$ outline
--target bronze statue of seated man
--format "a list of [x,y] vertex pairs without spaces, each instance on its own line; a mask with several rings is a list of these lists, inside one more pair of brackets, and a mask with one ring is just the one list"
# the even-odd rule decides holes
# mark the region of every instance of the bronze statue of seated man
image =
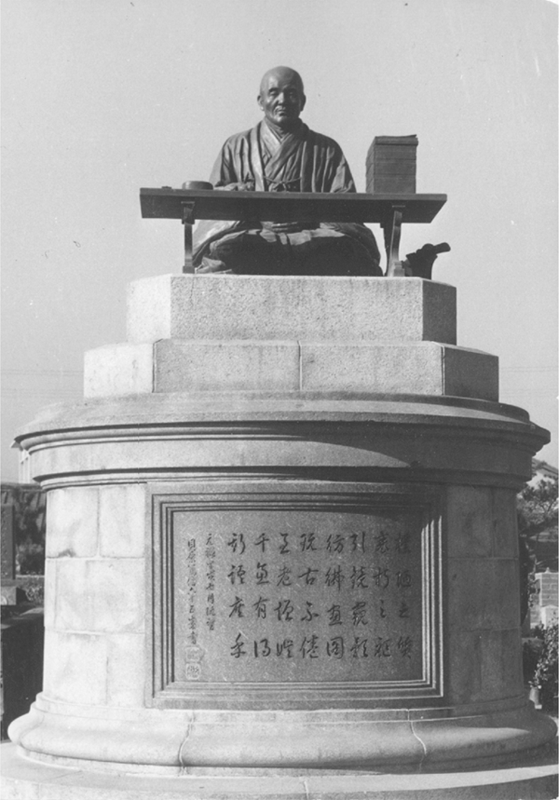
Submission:
[[[277,67],[267,72],[261,82],[258,103],[265,117],[255,128],[230,137],[225,143],[209,178],[216,189],[235,191],[300,192],[355,192],[355,184],[340,146],[332,139],[310,130],[300,117],[306,101],[302,80],[298,73],[288,67]],[[272,221],[199,222],[194,234],[194,263],[196,273],[217,273],[282,275],[381,276],[380,255],[373,233],[364,224],[306,221],[292,223],[276,223]]]

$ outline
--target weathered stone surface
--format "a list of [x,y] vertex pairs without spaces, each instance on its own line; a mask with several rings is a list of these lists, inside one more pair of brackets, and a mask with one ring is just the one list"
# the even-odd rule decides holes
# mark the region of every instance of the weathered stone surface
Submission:
[[44,608],[44,623],[46,628],[53,628],[56,619],[54,598],[56,597],[56,576],[57,572],[56,567],[56,560],[52,558],[46,558],[45,563],[44,592],[45,599]]
[[340,346],[323,343],[309,343],[303,342],[301,346],[301,388],[307,390],[334,391],[338,390],[429,395],[456,395],[491,400],[498,400],[498,381],[497,360],[488,354],[442,345],[432,342],[397,344],[348,344]]
[[146,636],[142,633],[119,633],[106,636],[107,651],[106,672],[106,702],[108,707],[117,707],[140,708],[145,701],[145,668]]
[[17,753],[13,745],[7,743],[3,748],[3,797],[7,800],[138,800],[261,800],[305,800],[315,796],[325,800],[348,800],[359,797],[375,800],[508,800],[512,798],[553,799],[557,797],[557,779],[556,760],[551,753],[536,763],[532,761],[520,762],[511,767],[481,771],[389,775],[329,771],[329,775],[309,774],[265,774],[253,775],[243,772],[234,776],[226,774],[183,774],[174,777],[160,776],[153,778],[137,775],[94,774],[65,767],[31,762]]
[[[26,435],[21,441],[32,451],[34,468],[40,475],[84,473],[104,479],[112,471],[133,481],[143,480],[149,471],[162,470],[162,475],[183,475],[185,470],[235,470],[248,464],[257,469],[287,471],[324,468],[333,469],[367,468],[370,478],[386,480],[385,470],[416,470],[420,464],[423,478],[444,484],[509,486],[513,490],[531,477],[530,447],[545,440],[542,430],[528,424],[528,415],[516,408],[483,402],[415,396],[402,399],[394,395],[386,397],[355,393],[199,393],[164,393],[113,399],[94,399],[83,405],[47,408],[36,423],[41,433]],[[103,429],[103,435],[90,436],[89,429]],[[65,447],[57,446],[57,436],[64,436]],[[152,436],[159,424],[162,436]],[[59,434],[66,426],[74,431]]]
[[[85,366],[85,397],[120,396],[147,393],[223,391],[358,391],[445,396],[456,395],[498,401],[498,360],[492,355],[432,342],[395,344],[319,342],[234,340],[229,342],[172,340],[157,341],[151,345],[115,345],[114,352],[106,347],[91,352]],[[140,360],[135,348],[140,349],[144,367],[144,377],[140,382],[134,365]],[[151,355],[147,356],[146,347],[152,347]]]
[[[518,609],[512,601],[514,558],[501,558],[494,550],[495,514],[515,492],[504,489],[518,453],[522,454],[521,474],[529,474],[529,443],[541,436],[520,414],[490,403],[425,399],[425,403],[371,399],[358,395],[307,395],[296,403],[278,400],[275,419],[269,420],[271,395],[243,394],[243,408],[226,397],[207,414],[201,412],[211,394],[200,393],[199,421],[184,425],[184,409],[177,395],[142,398],[143,422],[139,423],[137,400],[92,401],[84,407],[81,425],[67,410],[63,415],[68,431],[54,418],[25,440],[37,469],[52,476],[59,470],[66,487],[70,478],[100,493],[98,509],[102,558],[57,557],[55,593],[48,618],[62,639],[49,641],[50,676],[38,728],[29,722],[21,739],[24,748],[70,748],[74,758],[91,760],[102,746],[105,759],[123,761],[134,752],[134,763],[172,767],[186,728],[191,730],[183,755],[186,764],[239,766],[250,752],[252,765],[320,765],[330,752],[332,723],[336,725],[336,747],[328,757],[338,764],[411,764],[424,757],[408,721],[410,714],[429,715],[442,730],[448,717],[464,713],[495,732],[484,754],[502,752],[496,715],[515,708],[520,720],[526,705],[517,661],[511,664],[510,651],[518,637]],[[413,660],[390,681],[379,665],[381,658],[401,657],[398,641],[418,636],[417,618],[409,630],[380,631],[380,598],[373,571],[387,569],[391,581],[408,568],[383,561],[380,551],[362,565],[373,585],[367,589],[367,613],[376,613],[373,636],[356,635],[351,601],[346,636],[367,638],[368,656],[362,658],[356,681],[342,667],[300,668],[287,675],[265,665],[260,673],[242,670],[233,681],[222,680],[239,632],[246,648],[257,642],[258,657],[290,638],[303,646],[305,620],[293,620],[293,632],[274,638],[248,618],[230,619],[237,588],[228,576],[241,565],[248,575],[258,564],[226,556],[233,533],[244,533],[251,548],[253,535],[291,533],[300,549],[303,535],[315,533],[327,556],[328,535],[353,534],[361,523],[372,541],[387,531],[391,547],[399,535],[392,518],[382,521],[382,506],[396,490],[393,508],[402,514],[402,502],[419,503],[435,527],[421,546],[421,591],[409,595],[429,624],[418,633],[423,653],[420,674]],[[204,587],[194,598],[196,627],[209,627],[206,551],[208,533],[231,536],[220,544],[220,589],[214,593],[226,634],[236,624],[234,639],[212,655],[212,673],[189,647],[212,650],[205,638],[190,644],[189,540],[196,540],[202,557],[195,574]],[[114,663],[113,676],[130,668],[125,646],[119,656],[113,638],[124,632],[146,638],[155,660],[136,661],[148,694],[140,691],[140,673],[135,673],[128,694],[124,682],[88,680],[91,671]],[[441,514],[440,532],[455,543],[441,578],[448,594],[444,673],[438,668],[437,626],[444,594],[437,590],[437,525]],[[111,698],[148,717],[137,723],[133,747],[130,724],[122,723],[123,736],[115,738],[106,719]],[[308,610],[302,569],[292,590],[271,584],[268,607],[272,613],[281,600],[290,600],[303,618]],[[527,724],[534,747],[553,734],[525,719],[507,744],[512,754],[524,739]],[[143,534],[147,553],[154,553],[154,563],[144,572],[143,559],[123,556],[127,548],[139,554],[140,511],[129,513],[137,501],[146,510]],[[102,711],[97,722],[84,739],[76,736],[76,719],[83,719],[94,701]],[[430,759],[454,759],[461,747],[468,749],[468,722],[453,748],[429,749]],[[66,682],[57,664],[70,675],[67,689],[56,689],[56,697],[67,704],[62,713],[44,705],[54,684]],[[398,599],[410,589],[396,584],[395,595],[386,598],[385,611],[399,619]],[[86,590],[102,578],[105,600],[90,600]],[[327,633],[316,630],[322,659],[327,659]],[[270,580],[279,581],[279,552],[270,565]],[[440,501],[427,513],[426,499],[435,489]],[[321,593],[314,611],[324,614],[330,607]],[[169,710],[163,734],[152,724]],[[239,594],[248,611],[260,599]],[[327,563],[307,565],[320,570],[324,585]],[[327,695],[328,724],[319,715]],[[150,484],[151,502],[144,503],[145,482]],[[502,451],[495,447],[495,427],[500,431]],[[384,657],[380,640],[393,638]],[[376,498],[374,510],[366,509],[366,497]],[[113,538],[123,524],[122,546]],[[230,423],[235,412],[244,416],[244,422]],[[321,551],[308,551],[310,560],[322,558]],[[154,621],[146,616],[146,607],[155,609]],[[149,675],[149,662],[158,665],[155,675]],[[92,641],[100,653],[88,657]],[[247,723],[247,706],[257,717]],[[367,472],[354,473],[357,465],[367,466]],[[103,426],[95,403],[106,416]],[[194,707],[197,724],[188,721]],[[356,743],[355,726],[363,733]],[[111,474],[122,483],[109,484]],[[344,578],[351,581],[351,563]],[[296,565],[307,557],[301,550]],[[412,583],[420,578],[410,569]]]
[[144,586],[144,568],[143,559],[92,559],[58,558],[54,566],[56,572],[55,627],[61,630],[87,632],[143,632],[145,621]]
[[448,488],[448,551],[449,557],[457,557],[470,558],[498,555],[501,551],[495,551],[493,537],[494,521],[492,511],[492,504],[493,490],[481,487],[463,486],[453,486]]
[[494,553],[504,558],[518,558],[519,545],[517,531],[516,494],[509,489],[495,490],[492,494],[492,516]]
[[144,689],[144,664],[145,638],[143,634],[125,633],[109,634],[80,633],[72,631],[53,630],[46,627],[46,653],[43,690],[52,700],[92,706],[117,707],[140,707],[143,701]]
[[[393,704],[402,696],[411,696],[419,684],[421,697],[436,693],[438,656],[425,656],[426,638],[438,639],[434,625],[425,631],[424,623],[436,610],[426,598],[427,585],[439,594],[435,559],[422,558],[422,551],[438,551],[438,532],[426,519],[425,508],[418,496],[386,492],[382,498],[364,494],[352,496],[316,491],[312,497],[313,512],[293,493],[264,494],[243,496],[230,485],[221,500],[245,508],[222,515],[219,497],[180,491],[173,495],[154,495],[154,574],[168,576],[155,584],[154,605],[166,607],[165,597],[173,596],[172,606],[156,626],[154,637],[164,663],[162,674],[156,666],[156,685],[164,684],[158,700],[179,707],[197,707],[214,701],[205,683],[210,682],[222,695],[233,682],[240,691],[247,682],[258,682],[260,696],[272,689],[281,707],[320,707],[328,694],[328,705],[355,706],[351,691],[359,693],[362,705],[375,682],[391,681]],[[243,702],[265,708],[268,700],[245,696]],[[166,642],[175,642],[172,652]]]
[[494,758],[513,759],[553,738],[554,723],[535,713],[525,698],[519,660],[519,618],[514,519],[514,493],[530,475],[531,454],[546,441],[546,433],[530,423],[527,413],[498,403],[495,358],[455,347],[454,289],[422,280],[162,276],[133,285],[129,308],[129,343],[92,354],[85,379],[90,396],[84,404],[47,410],[20,439],[33,471],[53,494],[54,533],[47,572],[47,661],[44,691],[29,714],[12,725],[11,735],[31,757],[64,760],[76,767],[166,775],[210,769],[295,771],[360,768],[378,771],[464,766]]
[[170,340],[154,343],[153,366],[153,392],[199,391],[287,391],[300,389],[300,347],[296,341],[285,342],[277,341],[264,342],[258,341],[223,341],[192,342],[181,340]]
[[456,304],[454,287],[420,279],[291,277],[166,275],[137,281],[131,284],[128,299],[128,339],[131,343],[148,342],[172,338],[195,340],[213,339],[227,342],[232,339],[343,341],[433,341],[456,344]]
[[149,343],[137,344],[122,343],[103,347],[85,352],[84,361],[84,397],[143,393],[153,391],[153,352],[152,347]]
[[106,638],[97,634],[59,631],[45,628],[45,652],[43,689],[52,699],[71,703],[83,703],[85,697],[90,705],[100,705],[106,702],[106,667],[107,659]]
[[498,358],[489,354],[457,347],[445,347],[443,361],[445,394],[449,395],[469,397],[477,397],[489,400],[499,400]]
[[[517,565],[514,559],[484,558],[464,558],[462,559],[449,559],[449,612],[459,628],[463,630],[501,630],[514,628],[520,624],[519,598],[517,588]],[[472,587],[483,587],[483,591],[477,589],[473,592]]]
[[448,695],[449,702],[454,703],[458,706],[471,706],[481,702],[505,701],[511,698],[521,698],[524,694],[521,661],[511,654],[519,652],[521,645],[520,633],[517,626],[510,630],[466,630],[456,627],[449,631],[446,641],[450,669],[453,675]]
[[99,491],[97,487],[74,487],[62,490],[54,490],[47,495],[48,511],[48,535],[46,539],[46,555],[51,558],[60,557],[92,557],[97,554],[98,544]]
[[143,557],[146,549],[145,536],[146,502],[146,490],[143,484],[126,484],[122,485],[105,486],[100,492],[99,501],[99,556],[107,558]]
[[488,700],[506,696],[507,686],[510,691],[517,687],[523,686],[522,660],[512,655],[521,652],[522,643],[518,626],[514,625],[510,630],[489,630],[481,632],[480,681],[483,699]]

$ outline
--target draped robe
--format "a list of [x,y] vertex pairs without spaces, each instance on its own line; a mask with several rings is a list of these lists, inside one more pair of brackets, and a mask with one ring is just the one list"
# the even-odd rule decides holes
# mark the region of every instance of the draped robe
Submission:
[[[231,137],[226,141],[214,166],[210,179],[216,189],[233,190],[312,192],[355,192],[355,187],[349,167],[340,147],[334,140],[313,131],[301,122],[295,131],[280,136],[264,120],[254,128]],[[359,274],[380,275],[380,255],[372,232],[362,224],[312,221],[301,221],[292,225],[288,231],[275,231],[273,223],[264,221],[246,221],[199,221],[194,232],[194,263],[199,271],[229,271],[220,259],[224,249],[223,244],[241,249],[252,241],[251,237],[259,237],[260,243],[286,247],[291,254],[328,245],[328,240],[350,240],[351,249],[358,250],[361,263]],[[340,274],[351,273],[349,264]]]

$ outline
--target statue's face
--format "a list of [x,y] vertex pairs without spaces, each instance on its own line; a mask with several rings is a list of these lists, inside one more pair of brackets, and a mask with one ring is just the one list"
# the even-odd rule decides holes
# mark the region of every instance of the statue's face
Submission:
[[278,69],[270,72],[264,76],[258,98],[258,104],[264,113],[267,120],[283,130],[289,130],[296,123],[305,104],[306,99],[304,94],[301,80],[298,74],[291,70]]

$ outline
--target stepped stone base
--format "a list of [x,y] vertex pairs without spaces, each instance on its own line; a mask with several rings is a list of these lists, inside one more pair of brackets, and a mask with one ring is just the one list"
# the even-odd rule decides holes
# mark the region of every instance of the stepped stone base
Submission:
[[3,745],[2,750],[3,800],[179,800],[295,800],[552,800],[557,797],[557,769],[553,755],[534,763],[518,763],[512,767],[471,772],[390,774],[330,771],[318,773],[278,774],[255,774],[257,770],[234,771],[224,774],[214,768],[211,775],[185,774],[174,777],[162,777],[153,773],[149,775],[103,774],[32,762],[17,752],[14,745]]
[[359,391],[463,397],[498,400],[498,358],[487,353],[431,342],[398,344],[344,343],[323,342],[238,340],[228,342],[175,340],[171,339],[150,343],[112,345],[87,352],[85,362],[85,397],[95,397],[185,391]]
[[127,310],[127,341],[134,343],[173,338],[191,340],[210,339],[227,342],[232,339],[339,341],[429,341],[456,344],[456,292],[453,286],[415,278],[340,278],[271,276],[207,276],[165,275],[133,282],[129,288]]
[[531,472],[531,457],[548,439],[524,411],[498,403],[496,358],[456,346],[454,289],[420,279],[164,276],[134,283],[128,300],[128,342],[86,354],[86,402],[46,409],[18,439],[33,477],[48,491],[44,688],[28,714],[12,723],[9,734],[29,758],[18,762],[27,774],[9,784],[12,797],[48,800],[72,798],[304,798],[308,800],[415,797],[546,797],[548,772],[482,771],[518,763],[554,738],[555,725],[528,702],[522,680],[515,495]]

